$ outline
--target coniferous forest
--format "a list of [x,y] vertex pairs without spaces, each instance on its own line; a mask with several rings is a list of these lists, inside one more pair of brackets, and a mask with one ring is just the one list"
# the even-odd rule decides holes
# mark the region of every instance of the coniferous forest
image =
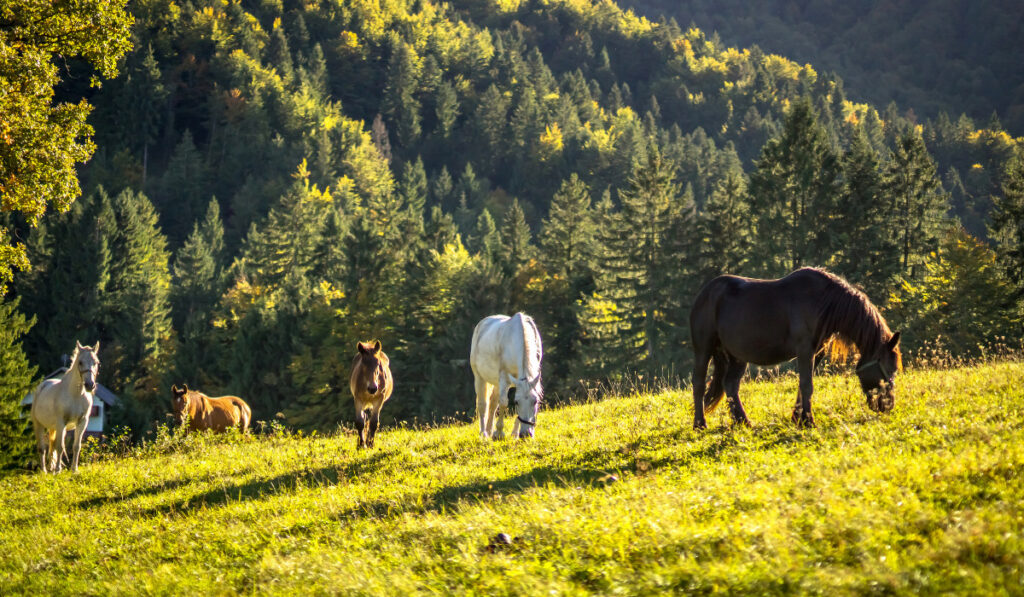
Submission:
[[[131,22],[122,51],[74,58],[55,60],[59,81],[52,102],[90,106],[91,144],[77,156],[78,199],[53,201],[40,219],[9,208],[13,177],[2,177],[4,244],[25,248],[0,307],[0,411],[10,420],[25,392],[80,342],[102,342],[100,381],[122,398],[112,417],[138,439],[166,420],[171,383],[246,397],[257,420],[280,419],[288,428],[331,430],[353,418],[348,379],[357,340],[380,339],[390,358],[396,389],[383,418],[418,422],[471,417],[475,402],[468,358],[473,327],[484,315],[523,311],[535,317],[545,342],[544,381],[549,401],[564,400],[616,379],[689,379],[689,305],[702,284],[722,272],[775,278],[803,265],[828,268],[863,289],[902,336],[906,363],[938,353],[966,357],[1020,342],[1024,297],[1024,152],[1018,113],[978,119],[977,103],[951,94],[940,106],[893,102],[883,106],[849,99],[873,96],[867,80],[848,90],[840,74],[745,44],[725,45],[717,33],[690,26],[685,14],[645,18],[605,0],[460,0],[194,1],[138,0],[127,5]],[[7,8],[0,21],[4,49],[15,48],[16,16]],[[15,146],[8,129],[0,124],[0,143]],[[0,68],[9,81],[10,52]]]

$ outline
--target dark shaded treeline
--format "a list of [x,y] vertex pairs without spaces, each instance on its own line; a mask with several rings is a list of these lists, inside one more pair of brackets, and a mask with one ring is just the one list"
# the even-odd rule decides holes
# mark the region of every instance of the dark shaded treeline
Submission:
[[803,265],[825,266],[861,285],[904,334],[910,352],[940,335],[952,351],[972,351],[1020,323],[1021,168],[1019,143],[999,129],[980,129],[967,117],[915,125],[893,108],[885,112],[846,100],[841,80],[776,56],[724,47],[697,31],[635,18],[606,3],[454,2],[443,6],[419,0],[380,7],[370,3],[136,2],[135,46],[118,77],[93,95],[98,153],[82,174],[86,194],[67,215],[52,215],[28,237],[34,269],[15,284],[21,310],[38,318],[22,343],[32,362],[49,371],[75,339],[103,342],[101,380],[125,398],[116,418],[139,434],[164,418],[171,382],[245,397],[259,421],[281,414],[292,427],[329,429],[349,417],[348,375],[356,341],[379,337],[392,360],[396,390],[385,416],[420,420],[472,414],[472,378],[467,365],[471,328],[486,314],[524,310],[535,317],[546,342],[545,385],[554,398],[624,374],[671,376],[689,371],[687,310],[700,284],[723,271],[773,277]]

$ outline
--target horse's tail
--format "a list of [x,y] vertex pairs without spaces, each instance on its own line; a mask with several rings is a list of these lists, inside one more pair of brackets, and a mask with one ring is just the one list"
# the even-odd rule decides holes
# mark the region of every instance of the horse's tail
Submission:
[[244,401],[239,398],[235,398],[235,404],[239,411],[239,428],[240,432],[245,433],[247,432],[251,422],[252,415],[250,407]]
[[703,400],[705,414],[713,412],[724,396],[724,379],[727,367],[727,361],[725,356],[716,352],[712,357],[714,365],[714,370]]

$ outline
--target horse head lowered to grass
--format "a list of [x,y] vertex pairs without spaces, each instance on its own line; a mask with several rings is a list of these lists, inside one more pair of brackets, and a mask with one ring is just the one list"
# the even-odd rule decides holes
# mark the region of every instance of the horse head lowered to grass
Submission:
[[[893,408],[895,400],[895,375],[902,367],[899,346],[900,332],[892,333],[882,316],[865,295],[838,276],[817,268],[802,268],[780,279],[760,280],[728,275],[719,276],[706,284],[697,295],[690,317],[692,345],[695,352],[695,367],[693,375],[694,428],[706,428],[705,414],[715,408],[723,396],[727,396],[731,415],[736,423],[750,424],[738,395],[740,382],[749,362],[767,367],[796,357],[799,376],[799,392],[792,416],[793,421],[801,425],[814,426],[811,410],[812,377],[815,360],[830,344],[834,354],[844,355],[855,350],[860,356],[856,371],[871,410],[887,412]],[[706,386],[707,367],[711,360],[714,364],[713,380]]]
[[481,438],[486,440],[503,438],[504,415],[510,401],[516,418],[513,424],[512,437],[533,438],[543,393],[541,378],[542,343],[538,329],[533,319],[521,312],[511,317],[504,315],[492,315],[479,322],[474,331],[471,347],[470,362],[474,375]]

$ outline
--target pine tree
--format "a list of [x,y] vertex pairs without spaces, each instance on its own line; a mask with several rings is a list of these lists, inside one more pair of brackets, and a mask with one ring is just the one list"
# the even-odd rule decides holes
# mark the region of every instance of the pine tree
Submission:
[[564,181],[552,200],[548,219],[544,220],[540,237],[540,259],[550,279],[541,290],[541,295],[536,300],[546,331],[545,351],[549,356],[552,380],[564,380],[555,384],[555,390],[560,384],[564,389],[571,385],[570,367],[578,358],[576,350],[581,332],[577,311],[577,304],[585,294],[593,291],[596,228],[589,187],[574,174]]
[[919,135],[909,130],[900,136],[883,174],[882,195],[889,208],[890,233],[899,246],[901,274],[912,278],[920,274],[924,263],[931,252],[935,251],[949,205],[948,195],[944,192],[937,176],[936,166]]
[[621,208],[617,213],[609,212],[606,204],[600,211],[598,239],[601,246],[595,292],[586,300],[582,324],[585,333],[597,340],[598,345],[590,348],[598,352],[597,363],[606,375],[610,366],[626,361],[640,371],[654,372],[664,365],[669,365],[677,355],[676,335],[669,330],[671,320],[678,317],[680,303],[678,271],[686,255],[687,238],[677,238],[692,224],[693,210],[692,198],[681,195],[675,176],[674,165],[663,159],[659,151],[652,151],[629,179],[629,187],[619,193]]
[[826,133],[818,124],[810,101],[804,98],[792,105],[781,134],[768,142],[763,149],[750,183],[751,208],[756,218],[757,239],[754,251],[758,258],[758,270],[762,275],[779,276],[805,265],[819,265],[833,253],[833,246],[835,202],[840,193],[840,164]]
[[894,279],[900,273],[899,250],[891,234],[887,219],[890,213],[882,197],[882,182],[879,157],[862,130],[853,136],[850,148],[843,156],[844,186],[837,206],[838,224],[835,231],[837,250],[834,266],[837,272],[852,282],[861,286],[871,299],[883,305],[894,286]]
[[500,230],[501,248],[502,250],[499,261],[507,276],[515,277],[520,270],[534,255],[534,248],[531,243],[531,233],[525,219],[525,215],[517,199],[514,199],[512,204],[505,213]]
[[22,339],[34,324],[34,319],[30,319],[18,312],[20,298],[12,301],[0,301],[0,472],[22,467],[33,458],[34,443],[28,423],[28,419],[23,416],[21,401],[31,389],[37,374],[37,368],[30,365],[22,346]]
[[448,81],[443,81],[439,86],[436,93],[435,112],[437,120],[437,132],[445,139],[449,139],[454,130],[459,114],[460,108],[457,94],[454,87]]
[[399,190],[405,208],[410,210],[418,217],[423,218],[427,192],[427,178],[422,159],[418,155],[415,161],[406,162],[403,166],[402,177],[399,183]]
[[180,346],[176,352],[175,376],[180,382],[189,383],[196,387],[204,387],[211,376],[206,372],[211,356],[209,348],[209,331],[212,315],[219,299],[225,289],[225,273],[223,267],[223,226],[221,222],[218,204],[214,198],[210,203],[204,220],[195,224],[191,234],[176,254],[173,266],[173,284],[171,290],[172,316],[174,327],[179,333]]
[[[25,346],[33,362],[41,364],[48,372],[59,365],[61,355],[71,353],[73,338],[92,344],[101,336],[111,264],[111,246],[117,227],[110,200],[101,187],[77,202],[68,213],[52,218],[34,231],[29,244],[37,262],[36,268],[19,281],[18,289],[25,309],[36,317],[37,323],[25,339]],[[69,296],[77,299],[68,301]]]
[[124,190],[113,200],[113,211],[117,229],[110,243],[110,280],[104,297],[105,309],[103,320],[104,336],[103,381],[123,399],[112,415],[114,420],[130,427],[137,437],[149,428],[164,410],[163,378],[174,359],[169,294],[170,285],[169,258],[165,237],[159,231],[156,212],[144,195]]
[[209,201],[208,180],[208,169],[205,161],[195,145],[190,131],[186,130],[175,149],[167,168],[159,182],[158,201],[162,211],[162,227],[169,239],[176,245],[184,239],[194,222],[202,212],[203,206]]
[[753,242],[753,218],[748,201],[742,172],[733,172],[717,183],[698,218],[697,230],[700,261],[699,282],[705,282],[721,274],[744,274],[751,258],[750,253]]
[[540,239],[541,257],[547,271],[557,274],[571,283],[592,273],[595,248],[594,244],[595,226],[589,188],[574,172],[568,180],[564,180],[552,200],[548,218],[543,222]]
[[1018,154],[1007,162],[1002,179],[1001,194],[993,198],[993,211],[991,217],[990,233],[996,244],[1002,267],[1008,277],[1017,288],[1017,298],[1024,298],[1024,155]]

